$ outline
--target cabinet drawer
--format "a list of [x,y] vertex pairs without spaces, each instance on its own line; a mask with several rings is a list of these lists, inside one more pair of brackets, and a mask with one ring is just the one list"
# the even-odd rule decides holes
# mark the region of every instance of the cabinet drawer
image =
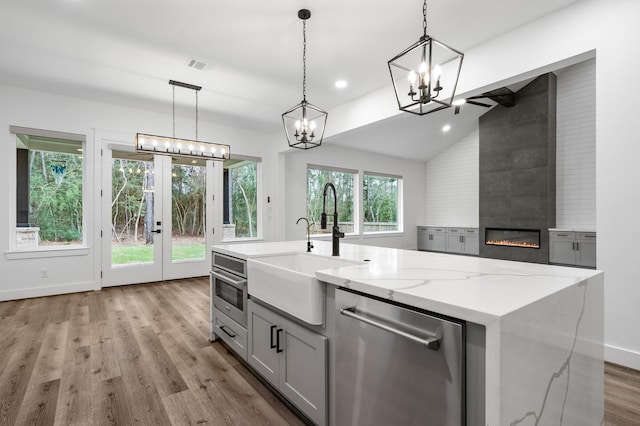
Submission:
[[463,229],[461,228],[446,228],[446,232],[449,233],[455,234],[459,234],[463,233]]
[[442,234],[446,232],[446,228],[442,227],[427,227],[427,231],[430,233],[435,234]]
[[463,228],[463,233],[466,235],[479,235],[479,229],[477,228],[465,228],[464,230]]
[[243,359],[247,361],[247,333],[246,329],[217,309],[214,308],[214,333],[220,338]]
[[596,239],[596,233],[592,232],[577,232],[575,237],[579,240],[591,241],[595,241]]
[[571,231],[551,231],[550,234],[550,238],[555,239],[575,239],[575,232]]

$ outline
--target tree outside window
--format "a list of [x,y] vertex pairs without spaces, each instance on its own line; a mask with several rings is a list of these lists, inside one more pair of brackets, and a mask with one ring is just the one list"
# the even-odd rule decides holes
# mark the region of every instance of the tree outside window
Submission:
[[[330,227],[326,230],[320,229],[320,221],[323,205],[323,192],[325,184],[329,182],[333,183],[337,190],[337,197],[339,225],[341,231],[347,233],[354,233],[356,229],[354,222],[354,212],[355,208],[354,197],[355,172],[350,172],[308,167],[307,172],[307,217],[311,225],[311,234],[315,234],[330,233]],[[333,193],[329,192],[326,199],[326,211],[328,215],[328,221],[332,220],[332,214],[334,210],[334,204]]]
[[398,231],[398,219],[399,179],[396,177],[389,177],[370,174],[365,173],[363,180],[363,199],[364,233],[375,232],[381,232]]
[[231,159],[224,163],[224,234],[223,239],[258,238],[258,162],[250,160]]
[[16,134],[17,139],[16,244],[16,248],[33,248],[45,246],[78,245],[83,244],[83,164],[82,151],[83,145],[82,141],[60,139],[22,134]]

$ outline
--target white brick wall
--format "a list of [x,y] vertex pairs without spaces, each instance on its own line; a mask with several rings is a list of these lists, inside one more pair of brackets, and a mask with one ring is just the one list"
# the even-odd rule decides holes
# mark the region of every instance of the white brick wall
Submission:
[[596,195],[595,178],[596,174],[595,137],[596,133],[595,124],[596,113],[595,108],[596,85],[595,80],[595,58],[575,65],[556,73],[558,78],[557,106],[556,201],[556,224],[557,228],[591,229],[595,230],[596,220]]

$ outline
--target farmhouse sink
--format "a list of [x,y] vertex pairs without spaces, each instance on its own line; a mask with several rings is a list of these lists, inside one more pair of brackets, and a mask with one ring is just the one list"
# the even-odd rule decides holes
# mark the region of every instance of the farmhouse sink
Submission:
[[310,324],[323,324],[323,314],[324,294],[323,287],[316,277],[315,272],[319,270],[330,269],[361,264],[361,262],[304,253],[295,253],[254,258],[250,258],[247,263],[248,269],[248,291],[250,296],[257,298]]

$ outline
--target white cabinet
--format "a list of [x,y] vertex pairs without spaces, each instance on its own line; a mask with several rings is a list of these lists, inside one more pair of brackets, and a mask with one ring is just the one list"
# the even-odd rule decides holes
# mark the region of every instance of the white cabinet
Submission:
[[439,251],[443,252],[447,250],[446,231],[445,227],[434,227],[418,226],[418,250]]
[[248,363],[312,420],[319,425],[327,425],[327,338],[300,325],[272,310],[250,299],[248,306]]
[[571,265],[590,267],[596,267],[596,234],[592,232],[556,231],[550,231],[549,235],[550,247],[550,255],[549,262],[558,264]]
[[446,232],[447,252],[456,253],[476,255],[479,254],[479,230],[476,228],[446,228]]

